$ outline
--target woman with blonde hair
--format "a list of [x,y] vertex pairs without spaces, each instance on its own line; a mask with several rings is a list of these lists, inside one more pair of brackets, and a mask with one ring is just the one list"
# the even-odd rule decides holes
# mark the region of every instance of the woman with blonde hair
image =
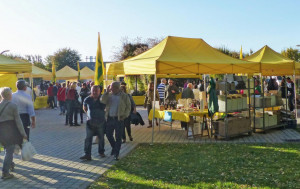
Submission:
[[17,105],[11,102],[12,98],[12,93],[11,88],[5,87],[1,89],[0,93],[2,99],[0,103],[0,143],[4,146],[5,150],[5,156],[3,164],[2,173],[2,179],[9,179],[15,177],[8,171],[14,169],[13,156],[15,145],[21,145],[23,140],[28,138],[26,134],[19,114]]
[[78,99],[79,95],[77,94],[76,87],[76,82],[73,82],[70,87],[70,88],[67,93],[66,99],[68,106],[68,110],[67,110],[69,125],[72,126],[81,126],[78,123],[77,115],[78,113]]

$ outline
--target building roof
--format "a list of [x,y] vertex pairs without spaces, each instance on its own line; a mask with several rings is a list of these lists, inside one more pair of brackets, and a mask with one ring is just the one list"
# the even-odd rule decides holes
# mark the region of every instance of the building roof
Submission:
[[[82,68],[87,67],[94,71],[95,69],[95,62],[79,62],[80,69],[84,69]],[[104,62],[104,67],[106,67],[106,63],[111,63],[109,62]]]

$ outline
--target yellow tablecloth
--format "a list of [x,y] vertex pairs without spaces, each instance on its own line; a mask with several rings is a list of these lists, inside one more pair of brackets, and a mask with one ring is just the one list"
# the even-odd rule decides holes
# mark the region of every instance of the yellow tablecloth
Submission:
[[36,109],[47,108],[48,106],[47,102],[48,96],[38,96],[40,97],[36,97],[36,99],[34,103],[34,108]]
[[[163,111],[155,110],[155,117],[161,119],[165,118],[164,117],[165,111],[172,112],[172,120],[177,120],[185,122],[190,122],[190,116],[201,116],[208,115],[208,110],[204,110],[203,112],[198,111],[194,112],[191,112],[187,113],[174,110],[167,110]],[[150,119],[151,120],[153,116],[153,110],[151,110],[149,114],[148,119]]]

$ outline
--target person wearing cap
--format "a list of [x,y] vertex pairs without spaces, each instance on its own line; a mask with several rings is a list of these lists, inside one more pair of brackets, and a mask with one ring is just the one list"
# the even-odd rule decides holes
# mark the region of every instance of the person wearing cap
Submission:
[[[20,80],[16,82],[17,88],[17,92],[13,93],[12,98],[12,102],[16,104],[18,108],[19,114],[22,121],[25,132],[29,142],[30,127],[35,128],[36,123],[34,107],[31,96],[29,95],[25,92],[27,87],[25,82],[24,80]],[[30,120],[31,118],[31,122]]]

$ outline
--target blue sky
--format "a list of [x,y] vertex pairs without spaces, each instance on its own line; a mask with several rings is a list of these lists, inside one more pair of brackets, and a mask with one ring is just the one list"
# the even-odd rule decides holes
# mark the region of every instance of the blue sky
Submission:
[[67,47],[78,50],[84,61],[86,56],[95,56],[97,45],[97,32],[100,32],[104,61],[110,61],[115,47],[119,47],[121,38],[126,36],[132,39],[138,37],[146,38],[157,37],[164,37],[168,35],[186,37],[201,38],[214,47],[225,46],[232,50],[239,51],[241,44],[245,53],[251,49],[256,51],[266,44],[277,51],[290,47],[296,48],[296,45],[300,44],[300,1],[296,0],[281,1],[277,0],[253,0],[249,1],[227,0],[210,1],[192,0],[86,0],[0,0],[0,16],[1,20],[0,31],[0,52],[9,48],[11,53],[23,55],[28,54],[39,54],[45,57],[53,53],[60,48]]

